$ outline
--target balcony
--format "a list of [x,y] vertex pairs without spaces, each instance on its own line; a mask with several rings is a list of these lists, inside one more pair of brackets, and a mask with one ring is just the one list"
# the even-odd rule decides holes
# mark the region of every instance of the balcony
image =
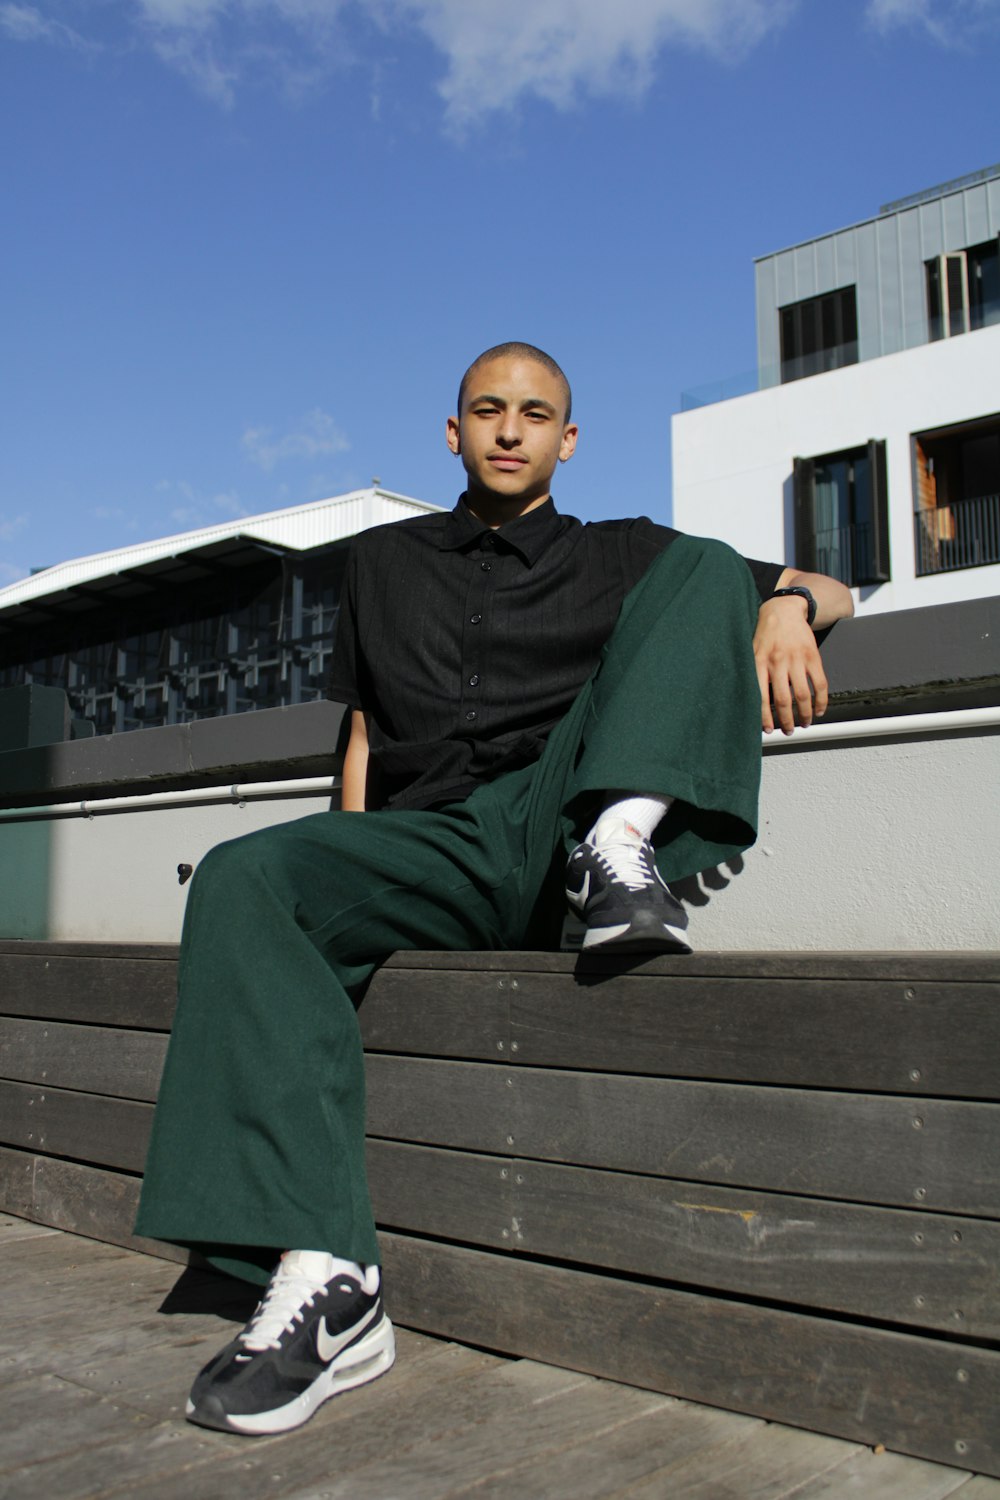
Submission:
[[1000,494],[990,494],[917,511],[914,516],[917,575],[923,576],[1000,563]]

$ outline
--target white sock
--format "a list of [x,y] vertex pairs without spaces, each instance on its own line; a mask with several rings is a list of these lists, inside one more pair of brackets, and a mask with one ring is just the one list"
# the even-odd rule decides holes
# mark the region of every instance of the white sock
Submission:
[[289,1250],[280,1257],[287,1269],[299,1271],[310,1280],[326,1285],[338,1275],[346,1275],[358,1281],[369,1296],[379,1287],[380,1275],[378,1266],[363,1266],[359,1263],[336,1257],[327,1252],[307,1250]]
[[617,825],[625,821],[641,839],[651,839],[653,833],[675,799],[668,796],[635,795],[607,804],[586,837],[586,841],[598,847],[603,843],[614,839]]

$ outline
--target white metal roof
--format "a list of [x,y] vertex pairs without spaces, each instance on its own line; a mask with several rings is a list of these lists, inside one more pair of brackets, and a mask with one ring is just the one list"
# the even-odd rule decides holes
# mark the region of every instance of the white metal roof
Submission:
[[104,578],[160,559],[173,557],[217,541],[241,536],[295,550],[304,550],[349,537],[372,526],[402,519],[414,513],[438,511],[442,507],[372,487],[318,501],[252,516],[60,563],[0,589],[0,610],[100,578]]

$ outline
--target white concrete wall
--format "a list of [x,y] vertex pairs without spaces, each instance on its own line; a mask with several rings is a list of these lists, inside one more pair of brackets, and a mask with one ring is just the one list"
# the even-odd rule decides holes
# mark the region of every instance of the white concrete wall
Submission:
[[[883,740],[811,742],[805,737],[765,753],[759,842],[733,869],[710,871],[683,884],[680,892],[690,911],[692,939],[698,950],[1000,950],[997,854],[1000,844],[1000,729]],[[176,865],[195,864],[212,845],[249,830],[329,808],[328,796],[290,800],[162,809],[3,825],[0,829],[0,937],[87,941],[176,942],[189,886],[178,886]]]
[[913,518],[915,503],[914,433],[1000,412],[1000,325],[676,415],[673,419],[673,524],[682,531],[721,538],[746,555],[792,564],[794,559],[790,501],[793,459],[859,447],[871,439],[886,440],[892,582],[854,591],[859,614],[992,596],[1000,592],[1000,564],[922,578],[915,577]]

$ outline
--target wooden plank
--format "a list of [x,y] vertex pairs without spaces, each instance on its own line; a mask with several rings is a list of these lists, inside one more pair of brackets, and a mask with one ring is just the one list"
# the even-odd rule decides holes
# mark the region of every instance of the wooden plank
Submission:
[[0,1013],[68,1021],[85,1021],[100,1025],[168,1030],[171,1025],[176,999],[176,958],[158,959],[102,955],[4,953],[0,944]]
[[[506,1390],[499,1381],[475,1421],[452,1429],[449,1442],[431,1434],[402,1451],[388,1447],[379,1461],[344,1476],[332,1477],[323,1487],[324,1500],[386,1500],[387,1495],[411,1500],[436,1500],[466,1490],[483,1477],[514,1467],[519,1456],[533,1460],[537,1485],[550,1455],[586,1436],[609,1434],[651,1411],[663,1410],[663,1401],[634,1389],[591,1381],[571,1384],[569,1378],[544,1366],[518,1366],[519,1382],[508,1377]],[[525,1378],[529,1373],[535,1376],[533,1390]],[[516,1445],[510,1441],[516,1430]]]
[[[865,1451],[828,1437],[784,1428],[769,1427],[749,1432],[732,1444],[718,1445],[707,1454],[692,1455],[665,1471],[648,1476],[630,1490],[629,1500],[661,1500],[666,1492],[685,1496],[685,1500],[783,1500],[791,1494],[797,1498],[815,1484],[837,1474],[846,1460],[859,1457]],[[955,1482],[954,1471],[947,1471],[952,1488]],[[848,1488],[833,1493],[848,1494]]]
[[727,1185],[1000,1218],[1000,1185],[992,1166],[1000,1154],[1000,1105],[644,1078],[372,1055],[368,1059],[369,1100],[368,1129],[373,1136]]
[[409,1326],[796,1426],[994,1475],[1000,1474],[1000,1434],[994,1417],[1000,1397],[1000,1352],[695,1294],[394,1235],[384,1235],[381,1246],[396,1319]]
[[898,980],[751,979],[610,975],[589,984],[571,973],[387,968],[376,974],[360,1009],[362,1036],[368,1050],[493,1061],[505,1058],[528,1065],[857,1090],[997,1099],[1000,1089],[995,1059],[1000,1053],[1000,984],[907,982]]
[[180,1247],[132,1234],[142,1179],[77,1162],[60,1160],[0,1147],[0,1204],[30,1221],[173,1261],[188,1262],[189,1253]]
[[660,1498],[681,1495],[669,1484],[669,1470],[690,1455],[702,1458],[719,1444],[729,1446],[747,1431],[772,1431],[757,1419],[692,1404],[668,1401],[660,1408],[638,1416],[596,1436],[590,1433],[570,1446],[524,1461],[513,1443],[495,1473],[448,1492],[448,1500],[509,1500],[549,1500],[553,1497],[570,1497],[574,1500],[607,1500],[607,1496],[631,1497],[631,1487],[653,1473],[663,1476]]
[[670,1281],[674,1283],[945,1332],[954,1337],[1000,1339],[1000,1225],[981,1220],[731,1189],[695,1187],[690,1183],[375,1140],[368,1141],[369,1180],[377,1220],[382,1227]]
[[0,1080],[0,1143],[25,1151],[69,1158],[136,1172],[143,1170],[153,1109],[151,1104]]
[[[517,950],[462,952],[401,950],[387,959],[384,967],[567,973],[630,973],[751,978],[870,978],[922,980],[944,982],[954,980],[1000,982],[1000,951],[924,950],[847,952],[839,951],[717,951],[635,960],[597,956]],[[9,956],[24,956],[177,960],[178,944],[10,940],[0,940],[0,962]]]
[[117,1097],[150,1101],[156,1100],[168,1038],[156,1033],[38,1020],[0,1017],[0,1078]]
[[109,1436],[136,1435],[139,1428],[150,1429],[150,1421],[130,1408],[100,1399],[73,1382],[51,1375],[40,1375],[6,1386],[3,1391],[5,1436],[0,1454],[0,1474],[37,1459],[40,1452],[52,1457],[97,1446]]
[[54,940],[0,939],[0,961],[10,957],[34,956],[49,957],[54,956],[96,958],[102,957],[177,961],[180,949],[179,944],[173,943],[62,941]]
[[620,957],[514,950],[460,952],[401,950],[388,958],[383,967],[421,969],[553,973],[599,976],[626,973],[651,975],[756,978],[811,978],[902,979],[947,982],[954,980],[996,983],[1000,978],[1000,952],[989,950],[821,952],[805,951],[716,951],[651,958],[633,955],[631,962]]
[[[868,1496],[875,1500],[944,1500],[948,1497],[964,1496],[968,1475],[960,1469],[933,1464],[888,1452],[865,1448],[794,1490],[795,1500],[842,1500],[846,1496]],[[757,1460],[758,1472],[769,1464],[769,1455],[762,1449]],[[994,1500],[1000,1493],[996,1481],[987,1480],[994,1488]],[[745,1491],[741,1491],[739,1500],[745,1500]]]

